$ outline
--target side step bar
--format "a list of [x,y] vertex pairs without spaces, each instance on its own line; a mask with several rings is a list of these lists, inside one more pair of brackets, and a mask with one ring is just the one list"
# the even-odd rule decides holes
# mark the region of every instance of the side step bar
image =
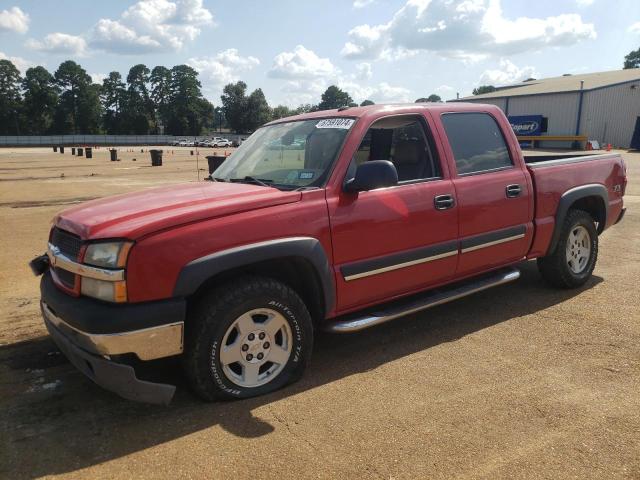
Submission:
[[378,310],[370,310],[364,313],[351,314],[338,320],[326,324],[325,330],[334,333],[348,333],[358,331],[445,303],[485,290],[492,287],[512,282],[520,278],[520,271],[512,267],[507,267],[462,282],[423,293],[385,305]]

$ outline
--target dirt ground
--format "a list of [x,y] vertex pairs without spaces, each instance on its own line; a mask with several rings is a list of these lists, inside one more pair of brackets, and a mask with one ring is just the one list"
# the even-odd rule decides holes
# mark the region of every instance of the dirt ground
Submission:
[[[188,393],[175,362],[160,362],[153,371],[179,386],[174,402],[168,408],[126,402],[94,385],[67,362],[47,336],[38,311],[38,280],[29,272],[27,261],[44,250],[52,216],[77,201],[169,183],[197,180],[196,159],[187,149],[165,149],[164,167],[150,167],[149,152],[120,150],[121,162],[109,162],[106,149],[96,150],[92,161],[43,149],[0,149],[0,478],[12,479],[62,476],[66,478],[482,478],[640,478],[640,185],[640,154],[625,154],[630,182],[625,200],[629,210],[624,221],[601,236],[599,261],[593,279],[581,290],[557,291],[543,284],[533,263],[523,263],[521,280],[357,334],[341,336],[319,335],[310,367],[301,382],[265,397],[229,403],[204,404]],[[200,178],[204,176],[207,163],[199,154]]]

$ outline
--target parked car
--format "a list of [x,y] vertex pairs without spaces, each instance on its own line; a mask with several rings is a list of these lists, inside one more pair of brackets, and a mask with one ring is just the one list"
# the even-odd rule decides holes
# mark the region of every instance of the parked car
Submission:
[[229,140],[225,138],[215,138],[210,142],[210,146],[215,147],[213,148],[224,147],[228,147],[232,146],[232,142]]
[[185,142],[187,140],[183,139],[175,139],[169,143],[171,144],[169,145],[175,146],[179,146],[181,142]]
[[[135,363],[179,355],[192,390],[205,400],[252,397],[276,390],[300,378],[309,362],[315,331],[353,332],[518,279],[518,263],[536,258],[542,278],[557,288],[581,287],[591,276],[597,260],[599,235],[624,217],[623,198],[627,181],[624,161],[619,154],[524,157],[505,115],[493,105],[451,103],[374,106],[308,113],[265,125],[213,172],[215,182],[175,185],[91,201],[70,208],[55,216],[46,254],[30,262],[34,272],[41,274],[41,306],[45,324],[56,343],[75,366],[100,385],[128,399],[168,404],[176,387],[137,379]],[[304,151],[269,151],[271,143],[290,144],[304,136]]]

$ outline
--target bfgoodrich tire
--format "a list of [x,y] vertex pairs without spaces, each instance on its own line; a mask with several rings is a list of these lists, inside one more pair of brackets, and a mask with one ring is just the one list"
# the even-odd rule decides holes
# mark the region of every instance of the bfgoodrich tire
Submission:
[[591,276],[596,264],[598,251],[598,236],[593,219],[587,212],[580,210],[570,210],[565,218],[557,245],[553,253],[545,257],[538,259],[538,268],[543,278],[551,285],[562,288],[575,288],[584,284]]
[[304,371],[311,355],[313,340],[313,328],[310,315],[304,303],[295,291],[286,285],[272,279],[260,277],[242,277],[227,286],[214,290],[199,302],[188,319],[185,337],[185,351],[183,355],[183,365],[192,390],[206,401],[245,398],[262,395],[278,389],[299,379]]

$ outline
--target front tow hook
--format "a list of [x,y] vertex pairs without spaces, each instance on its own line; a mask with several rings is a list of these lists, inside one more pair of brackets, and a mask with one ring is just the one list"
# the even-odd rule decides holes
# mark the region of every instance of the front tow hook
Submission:
[[44,254],[35,258],[29,262],[29,266],[35,276],[39,276],[45,273],[49,267],[49,259],[48,255]]

